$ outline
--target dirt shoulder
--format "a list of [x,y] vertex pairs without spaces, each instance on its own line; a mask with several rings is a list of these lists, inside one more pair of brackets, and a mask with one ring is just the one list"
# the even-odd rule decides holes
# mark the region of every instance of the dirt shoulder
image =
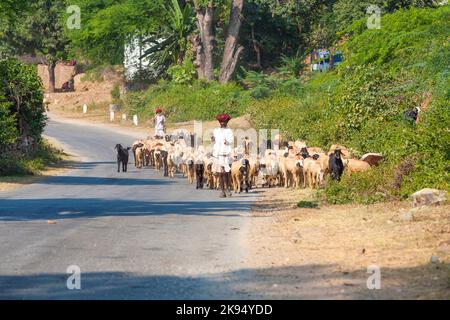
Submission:
[[[450,205],[422,208],[413,212],[412,219],[405,213],[411,210],[411,202],[385,203],[367,206],[363,205],[349,205],[325,206],[313,209],[296,207],[297,201],[310,199],[311,195],[310,190],[288,190],[278,188],[265,189],[259,201],[253,206],[251,226],[248,238],[248,249],[250,253],[249,268],[256,269],[256,284],[267,298],[320,299],[450,299]],[[368,268],[372,265],[379,266],[381,273],[381,290],[367,290]],[[439,263],[431,263],[431,256],[438,257]]]

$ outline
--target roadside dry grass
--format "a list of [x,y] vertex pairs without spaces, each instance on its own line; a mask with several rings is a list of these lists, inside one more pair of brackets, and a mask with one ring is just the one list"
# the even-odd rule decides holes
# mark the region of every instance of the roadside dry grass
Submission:
[[[297,208],[298,200],[310,201],[313,194],[308,190],[286,190],[278,188],[265,190],[260,201],[254,205],[248,244],[251,257],[248,267],[256,269],[262,291],[269,297],[327,299],[450,299],[450,204],[433,207],[425,207],[415,211],[410,221],[404,218],[404,213],[411,209],[411,202],[382,203],[368,206],[364,205],[347,205],[319,206],[319,208]],[[371,265],[377,265],[381,271],[381,290],[368,290],[366,283],[368,277],[367,268]],[[439,257],[439,263],[431,263],[431,256]],[[270,279],[282,279],[275,282]]]

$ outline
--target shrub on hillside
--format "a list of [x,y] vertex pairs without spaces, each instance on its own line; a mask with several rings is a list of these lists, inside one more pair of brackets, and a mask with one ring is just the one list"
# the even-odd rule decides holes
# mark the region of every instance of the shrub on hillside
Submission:
[[[414,9],[383,15],[381,30],[368,30],[363,20],[357,22],[347,31],[351,36],[344,45],[345,62],[333,72],[315,74],[312,79],[304,84],[300,97],[269,97],[256,102],[252,101],[249,109],[258,127],[277,127],[286,132],[289,138],[306,140],[309,145],[316,145],[327,149],[333,143],[339,143],[357,150],[361,154],[368,152],[382,152],[386,159],[380,166],[367,172],[343,178],[341,183],[328,183],[322,195],[331,203],[360,202],[369,203],[382,200],[403,198],[424,187],[449,189],[450,149],[450,108],[448,103],[450,95],[449,63],[450,59],[448,35],[450,8],[446,6],[435,9]],[[422,104],[427,93],[432,96],[430,103],[424,106],[420,123],[416,125],[404,120],[404,112]],[[404,162],[412,161],[410,167]]]
[[144,118],[149,118],[153,116],[154,108],[161,107],[164,111],[169,121],[174,122],[194,119],[203,120],[213,120],[218,113],[227,112],[233,117],[239,116],[245,113],[246,107],[250,98],[248,94],[239,85],[232,83],[221,85],[215,82],[207,83],[201,81],[197,81],[190,85],[171,83],[163,80],[156,85],[151,86],[147,91],[138,93],[129,93],[125,99],[126,111],[131,114],[137,114]]

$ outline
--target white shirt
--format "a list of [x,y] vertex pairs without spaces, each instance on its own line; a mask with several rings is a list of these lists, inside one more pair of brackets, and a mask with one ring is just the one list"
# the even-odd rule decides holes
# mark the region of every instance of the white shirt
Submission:
[[[213,135],[215,139],[215,142],[213,151],[213,155],[216,157],[226,155],[230,155],[232,151],[234,144],[234,137],[232,129],[228,128],[217,128],[213,130]],[[226,140],[227,144],[224,144]]]
[[161,114],[157,114],[155,118],[155,129],[158,130],[164,130],[165,124],[165,116]]

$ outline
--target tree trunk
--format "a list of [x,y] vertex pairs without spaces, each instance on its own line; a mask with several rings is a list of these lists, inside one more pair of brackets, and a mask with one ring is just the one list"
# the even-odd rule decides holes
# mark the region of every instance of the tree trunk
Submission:
[[256,54],[256,68],[258,69],[262,69],[261,58],[261,51],[258,45],[258,43],[255,37],[254,26],[252,23],[251,28],[251,32],[253,48]]
[[329,60],[329,66],[328,70],[332,70],[334,67],[334,51],[330,49],[329,51],[330,55]]
[[232,0],[231,7],[230,16],[230,20],[228,26],[228,30],[221,67],[220,75],[219,79],[220,83],[225,83],[229,82],[233,74],[238,60],[241,53],[243,49],[243,46],[238,46],[238,38],[241,25],[242,21],[242,12],[243,8],[244,0]]
[[49,92],[53,93],[55,90],[55,72],[56,62],[52,61],[51,60],[48,64],[49,80]]
[[197,25],[200,32],[200,38],[201,46],[199,55],[201,56],[199,60],[200,65],[199,69],[203,72],[199,72],[199,78],[203,78],[210,81],[214,80],[213,63],[213,58],[214,42],[215,38],[214,33],[214,12],[213,5],[212,1],[209,1],[205,9],[199,6],[197,1],[194,1],[195,8],[196,12],[197,21]]
[[204,56],[202,52],[202,47],[200,38],[196,35],[191,35],[189,38],[190,41],[194,59],[193,63],[195,68],[196,68],[198,77],[199,79],[203,79],[205,78],[204,65]]

